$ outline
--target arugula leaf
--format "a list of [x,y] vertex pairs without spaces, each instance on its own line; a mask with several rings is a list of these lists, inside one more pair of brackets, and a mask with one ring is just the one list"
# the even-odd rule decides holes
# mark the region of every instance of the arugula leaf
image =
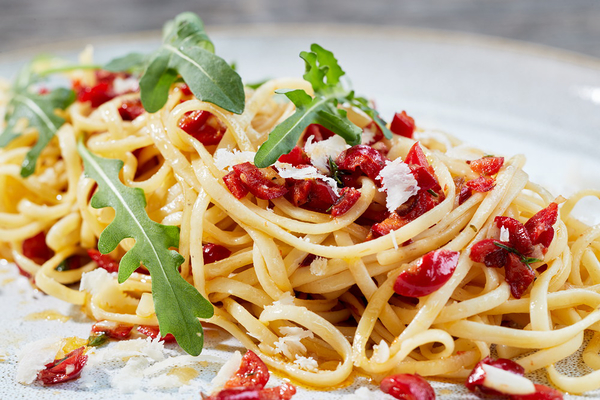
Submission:
[[106,69],[113,71],[128,71],[144,69],[140,82],[141,100],[146,111],[153,113],[161,109],[166,102],[171,85],[181,76],[194,95],[201,100],[212,103],[226,110],[239,114],[243,113],[245,102],[245,94],[241,78],[227,62],[214,54],[214,46],[205,31],[202,20],[195,13],[187,12],[178,15],[175,19],[167,22],[163,29],[163,42],[159,49],[147,57],[136,53],[115,59],[105,65]]
[[309,96],[304,90],[276,91],[286,95],[296,107],[296,112],[272,130],[267,141],[258,149],[254,161],[255,165],[260,168],[271,165],[283,154],[289,153],[297,143],[303,132],[310,124],[315,123],[319,124],[341,136],[351,145],[359,144],[362,130],[351,122],[347,117],[345,110],[338,108],[338,104],[346,104],[359,108],[369,115],[381,128],[386,137],[391,138],[392,134],[377,112],[369,106],[366,100],[355,96],[353,91],[345,89],[340,80],[345,73],[331,51],[325,49],[317,44],[311,44],[311,52],[301,52],[300,57],[305,61],[306,69],[304,79],[310,83],[314,92],[314,97]]
[[103,158],[91,153],[80,140],[78,144],[78,151],[83,160],[86,176],[95,180],[99,189],[90,201],[93,208],[111,207],[115,209],[115,218],[104,230],[99,237],[98,250],[105,255],[115,249],[124,238],[135,238],[135,245],[120,261],[118,276],[119,283],[123,282],[142,264],[149,270],[152,280],[152,289],[154,304],[162,337],[171,332],[181,347],[193,356],[200,354],[203,346],[203,333],[202,326],[198,318],[210,318],[214,311],[212,304],[181,276],[177,269],[185,259],[176,251],[171,249],[179,246],[179,227],[161,225],[151,220],[145,210],[146,202],[143,190],[125,186],[119,179],[119,173],[123,165],[123,161]]
[[29,64],[20,71],[11,90],[12,94],[5,116],[6,127],[0,135],[0,147],[4,147],[21,134],[15,130],[18,120],[27,119],[29,127],[36,128],[38,132],[38,140],[26,155],[22,165],[21,176],[26,177],[34,173],[39,155],[66,120],[54,113],[56,109],[66,109],[75,99],[75,93],[71,90],[64,88],[58,88],[45,95],[36,94],[31,91],[31,86],[39,80],[38,76],[32,72],[32,64]]

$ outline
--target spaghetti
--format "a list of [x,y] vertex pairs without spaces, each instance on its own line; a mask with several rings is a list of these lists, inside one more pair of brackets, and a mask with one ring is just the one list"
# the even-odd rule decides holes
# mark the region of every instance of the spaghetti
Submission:
[[[528,372],[545,368],[552,383],[565,392],[582,392],[599,388],[600,301],[600,228],[587,226],[570,215],[573,208],[584,196],[600,197],[600,192],[584,191],[562,202],[559,219],[552,223],[552,241],[526,263],[536,281],[516,294],[505,269],[474,261],[472,250],[477,243],[492,238],[507,241],[506,234],[496,221],[500,215],[525,223],[555,200],[548,191],[532,182],[523,170],[524,156],[513,156],[492,173],[478,173],[467,161],[485,158],[485,153],[471,148],[468,160],[459,156],[460,141],[450,136],[424,138],[419,142],[439,189],[431,195],[433,206],[386,230],[390,212],[386,212],[387,193],[379,180],[362,172],[353,183],[360,196],[336,218],[324,210],[294,204],[298,198],[284,196],[268,199],[250,193],[239,198],[224,179],[265,141],[269,133],[295,110],[292,104],[277,100],[276,89],[310,89],[304,80],[278,79],[246,91],[245,111],[239,116],[193,97],[182,84],[172,85],[166,105],[156,113],[122,114],[123,104],[135,105],[138,93],[123,94],[94,107],[88,102],[76,102],[62,115],[67,121],[40,156],[35,173],[26,179],[18,173],[24,156],[37,140],[36,129],[27,129],[0,152],[0,255],[15,262],[45,293],[83,307],[92,318],[128,325],[158,325],[152,300],[151,279],[142,268],[122,284],[88,257],[87,249],[96,250],[98,236],[115,216],[112,208],[94,209],[89,203],[97,185],[84,176],[76,141],[81,137],[92,154],[124,161],[120,180],[127,186],[143,189],[147,202],[146,212],[154,221],[180,227],[181,275],[214,305],[214,316],[206,321],[226,330],[270,365],[300,382],[328,389],[342,384],[355,370],[379,380],[390,374],[407,373],[464,380],[477,362],[494,352],[500,357],[513,358]],[[461,253],[452,274],[440,288],[422,297],[404,297],[393,290],[399,276],[417,267],[425,254],[440,249]],[[594,335],[583,351],[583,361],[596,371],[577,378],[560,374],[553,365],[582,347],[586,330]],[[181,121],[200,110],[221,136],[214,144],[204,144],[183,129]],[[396,134],[392,139],[381,138],[365,146],[385,152],[388,160],[406,159],[416,140]],[[374,129],[370,117],[350,107],[348,117],[367,134]],[[33,257],[26,244],[40,235],[50,254]],[[76,72],[77,80],[93,87],[98,76],[89,70]],[[466,184],[481,178],[493,180],[487,191],[472,183],[469,196],[464,196]],[[118,261],[134,244],[125,239],[110,256]],[[211,259],[208,245],[225,247],[231,255]],[[58,266],[75,257],[86,262],[64,270]],[[240,162],[216,162],[219,150]],[[324,180],[319,178],[289,178],[296,182]],[[275,170],[274,181],[281,180],[282,165]],[[81,292],[72,286],[83,279]],[[388,217],[376,218],[374,210]]]

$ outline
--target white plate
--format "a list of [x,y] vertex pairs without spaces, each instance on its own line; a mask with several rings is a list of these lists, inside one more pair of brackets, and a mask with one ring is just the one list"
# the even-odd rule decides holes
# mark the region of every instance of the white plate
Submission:
[[[297,54],[316,42],[333,51],[359,94],[375,99],[384,118],[390,119],[394,111],[407,110],[420,126],[441,129],[494,154],[526,154],[529,161],[526,170],[533,180],[546,186],[556,195],[568,195],[578,189],[591,188],[600,189],[600,60],[534,45],[468,35],[441,32],[348,27],[328,29],[307,26],[222,28],[209,30],[220,55],[229,61],[236,61],[240,74],[248,82],[271,77],[300,76],[305,67]],[[0,391],[0,398],[41,398],[80,399],[133,398],[137,396],[121,394],[108,386],[108,375],[100,370],[94,374],[98,384],[92,389],[82,387],[77,381],[50,388],[16,385],[14,378],[17,349],[26,343],[47,336],[87,336],[91,324],[77,309],[52,298],[33,299],[24,279],[12,280],[15,271],[8,265],[0,265],[0,361]],[[156,47],[158,36],[153,34],[104,38],[89,41],[95,45],[97,61],[105,61],[132,51],[148,52]],[[27,50],[0,56],[0,77],[11,77],[18,67],[38,51]],[[32,313],[51,309],[72,317],[68,322],[23,320]],[[236,346],[233,342],[221,343],[224,338],[216,336],[206,344],[205,352],[226,359],[229,354],[226,346]],[[73,58],[83,47],[84,43],[73,42],[39,50]],[[465,398],[460,385],[436,384],[436,391],[445,398]],[[196,390],[178,395],[176,391],[152,393],[150,398],[200,398]],[[319,399],[339,399],[365,381],[361,381],[348,389],[318,394]],[[219,365],[212,362],[200,377],[210,380]],[[598,202],[589,202],[587,210],[596,207],[591,219],[600,222]],[[304,392],[293,398],[299,400],[317,398],[314,392]]]

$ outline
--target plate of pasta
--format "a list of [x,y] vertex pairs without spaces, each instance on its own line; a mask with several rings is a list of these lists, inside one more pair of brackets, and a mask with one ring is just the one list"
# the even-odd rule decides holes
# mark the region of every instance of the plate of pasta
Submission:
[[0,397],[85,398],[306,399],[478,398],[484,394],[513,399],[556,399],[566,394],[596,396],[600,393],[600,291],[600,139],[600,61],[560,51],[488,38],[390,29],[283,27],[209,29],[192,13],[182,13],[164,25],[163,35],[96,40],[93,47],[73,43],[57,48],[54,56],[2,58],[0,75],[14,80],[0,83],[0,114],[4,115],[0,139],[0,305],[4,323],[0,330]]

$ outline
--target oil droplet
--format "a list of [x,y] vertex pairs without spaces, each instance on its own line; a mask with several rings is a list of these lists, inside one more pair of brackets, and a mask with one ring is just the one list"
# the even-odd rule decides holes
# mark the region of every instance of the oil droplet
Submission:
[[199,372],[195,369],[190,367],[176,367],[172,369],[166,374],[169,376],[177,376],[183,384],[189,384],[190,381],[198,376]]
[[62,314],[55,310],[46,310],[44,311],[30,314],[24,317],[24,320],[32,321],[39,320],[57,320],[61,322],[66,322],[72,318]]

